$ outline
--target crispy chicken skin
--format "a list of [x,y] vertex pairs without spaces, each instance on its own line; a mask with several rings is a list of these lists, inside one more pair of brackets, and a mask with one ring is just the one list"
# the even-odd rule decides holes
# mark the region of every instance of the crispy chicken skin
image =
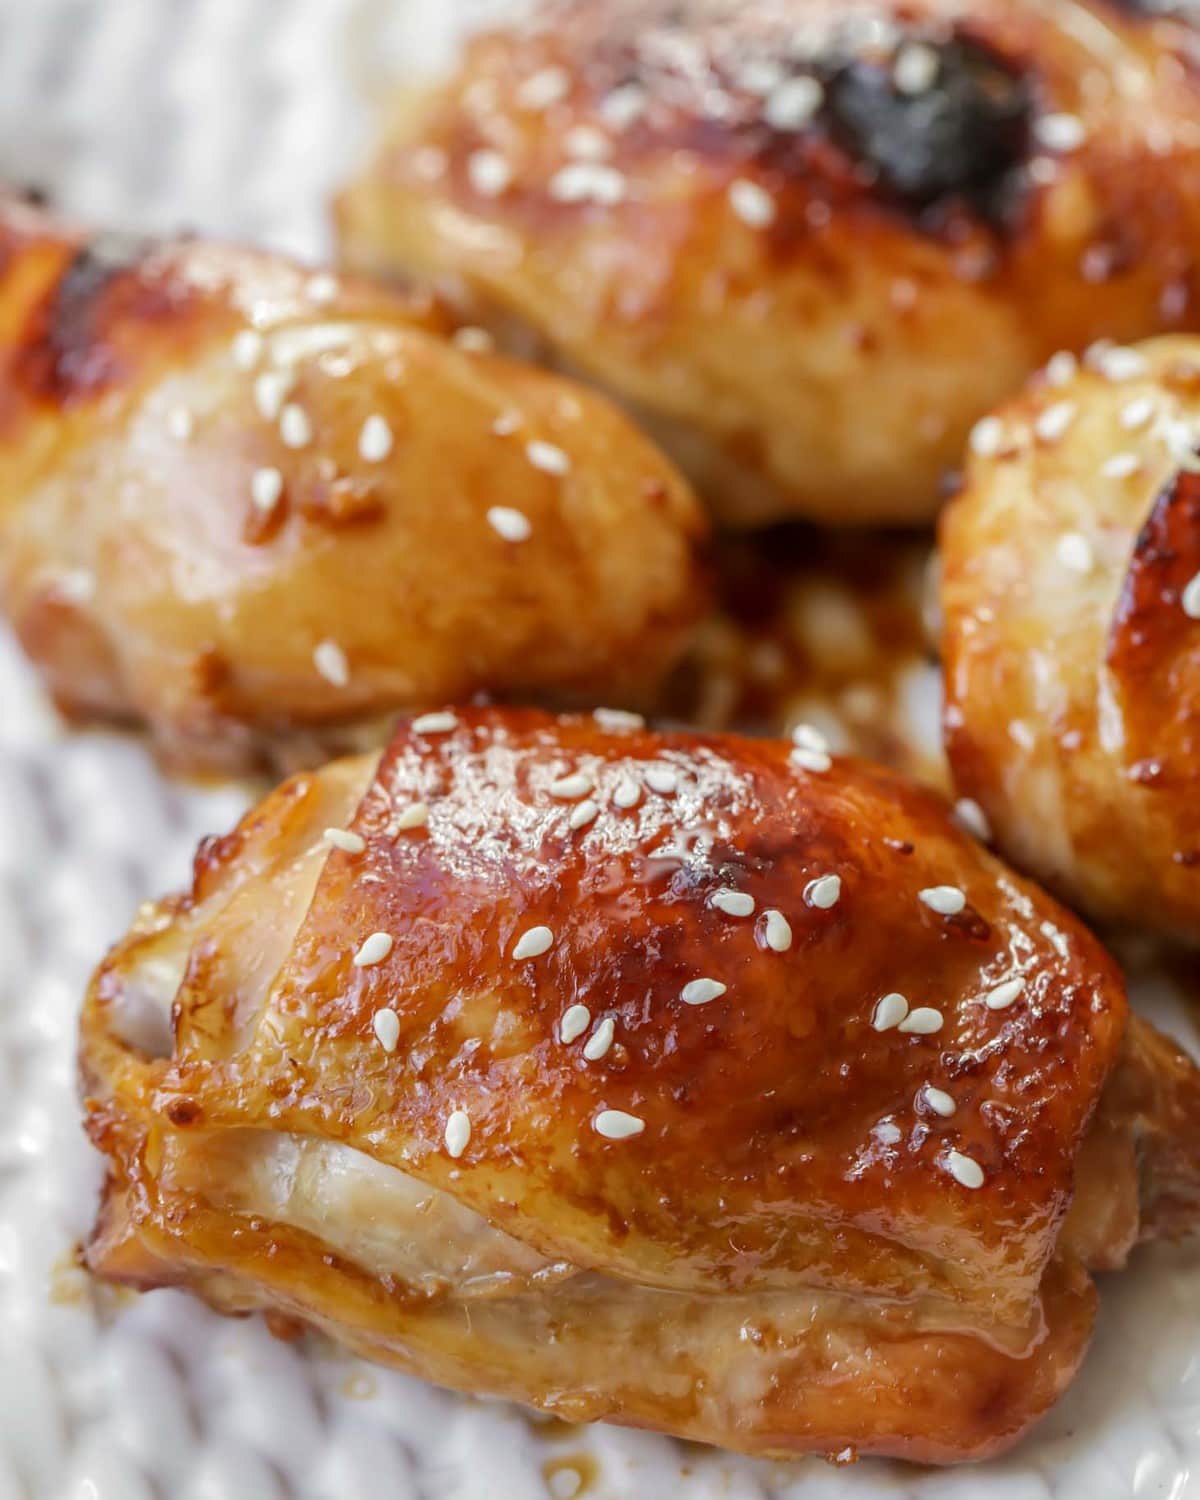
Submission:
[[448,82],[400,97],[373,160],[338,204],[344,257],[353,268],[401,272],[458,287],[481,318],[536,331],[567,367],[583,371],[629,403],[683,462],[726,522],[748,525],[791,515],[836,522],[918,522],[935,513],[940,475],[957,462],[968,427],[1056,349],[1198,325],[1195,249],[1200,233],[1200,102],[1189,26],[1132,3],[1020,0],[551,0],[528,28],[492,31],[471,41]]
[[684,481],[611,404],[561,379],[451,341],[449,319],[423,296],[405,297],[305,269],[277,256],[188,240],[157,245],[83,236],[18,203],[0,201],[0,580],[20,640],[63,708],[80,715],[145,721],[165,755],[180,764],[239,767],[273,752],[310,759],[382,714],[480,690],[567,702],[636,701],[654,685],[682,647],[705,593],[696,555],[704,524]]
[[1200,339],[1175,336],[1130,349],[1100,349],[1076,372],[1058,360],[1017,399],[977,429],[962,491],[943,517],[941,536],[946,747],[959,789],[983,805],[1002,850],[1080,908],[1105,922],[1164,930],[1193,942],[1200,939],[1200,606],[1200,528]]
[[1140,1235],[1187,1229],[1194,1213],[1200,1097],[1195,1069],[1173,1046],[1129,1019],[1119,973],[1076,921],[960,831],[940,798],[878,768],[773,741],[647,733],[635,724],[518,710],[468,710],[405,723],[383,755],[349,759],[287,781],[231,834],[200,849],[191,893],[150,907],[97,971],[84,1007],[81,1061],[88,1130],[109,1163],[103,1203],[85,1258],[97,1275],[138,1287],[185,1285],[225,1312],[263,1309],[325,1330],[360,1352],[454,1387],[509,1396],[572,1420],[608,1418],[764,1455],[852,1449],[940,1463],[982,1457],[1009,1445],[1058,1397],[1083,1356],[1095,1308],[1089,1269],[1119,1267]]

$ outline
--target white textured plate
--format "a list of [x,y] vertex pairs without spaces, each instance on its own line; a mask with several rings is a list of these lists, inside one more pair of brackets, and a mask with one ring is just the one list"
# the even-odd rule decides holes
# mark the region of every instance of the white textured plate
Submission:
[[[143,898],[184,882],[197,837],[227,827],[246,801],[244,789],[201,790],[163,783],[135,740],[59,729],[8,638],[0,634],[0,1500],[417,1500],[522,1500],[579,1493],[591,1500],[855,1500],[912,1494],[944,1500],[1107,1500],[1200,1493],[1200,1255],[1187,1249],[1139,1255],[1131,1273],[1105,1284],[1099,1334],[1082,1378],[1051,1418],[1009,1459],[980,1468],[940,1474],[869,1462],[841,1471],[818,1462],[762,1466],[638,1433],[540,1424],[512,1407],[458,1398],[346,1358],[322,1342],[277,1343],[258,1320],[223,1321],[176,1292],[124,1299],[96,1292],[71,1265],[71,1249],[88,1225],[98,1174],[79,1133],[73,1081],[74,1013],[88,971]],[[432,54],[463,15],[485,9],[475,0],[42,0],[0,0],[0,178],[40,182],[77,214],[121,226],[163,228],[184,224],[318,253],[324,241],[324,202],[361,138],[361,99],[389,52]],[[1140,987],[1159,1015],[1171,1014],[1171,998]]]

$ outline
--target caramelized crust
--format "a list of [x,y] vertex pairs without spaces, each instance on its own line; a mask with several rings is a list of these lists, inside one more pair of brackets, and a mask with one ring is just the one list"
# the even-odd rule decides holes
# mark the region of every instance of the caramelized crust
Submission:
[[640,700],[676,657],[705,598],[696,553],[704,526],[685,484],[609,404],[560,379],[450,341],[447,317],[424,297],[401,297],[304,269],[277,257],[191,241],[150,245],[64,232],[34,210],[0,201],[0,581],[16,631],[60,704],[73,713],[147,722],[161,751],[182,764],[240,766],[265,756],[311,759],[398,708],[478,691],[570,701]]
[[490,32],[471,41],[447,82],[400,97],[371,164],[342,195],[337,213],[349,265],[443,282],[502,330],[532,329],[558,359],[604,385],[636,409],[692,473],[724,520],[745,525],[791,515],[836,522],[915,522],[935,513],[940,475],[957,462],[969,426],[1055,349],[1197,325],[1196,266],[1200,177],[1193,33],[1186,23],[1104,0],[892,0],[550,0],[527,27]]
[[1194,472],[1200,437],[1200,340],[1175,337],[1131,349],[1098,349],[1078,375],[1061,362],[979,430],[962,492],[945,515],[941,537],[948,751],[959,789],[983,804],[1002,848],[1085,911],[1110,922],[1165,930],[1194,941],[1200,932],[1200,598],[1190,582],[1200,574],[1200,475]]
[[[938,1462],[985,1455],[1012,1441],[1056,1398],[1084,1354],[1095,1298],[1085,1269],[1120,1265],[1138,1234],[1139,1143],[1150,1140],[1172,1232],[1186,1227],[1194,1164],[1197,1077],[1183,1058],[1146,1049],[1121,1066],[1133,1081],[1092,1120],[1124,1048],[1125,996],[1115,967],[1082,927],[958,830],[941,800],[878,769],[769,741],[646,733],[633,725],[475,709],[402,726],[388,750],[289,781],[229,836],[200,851],[192,894],[150,908],[97,972],[83,1013],[82,1064],[89,1132],[109,1161],[109,1182],[87,1260],[98,1274],[140,1286],[189,1285],[222,1310],[272,1309],[320,1326],[362,1351],[452,1385],[508,1395],[575,1419],[606,1417],[764,1454],[856,1448]],[[346,826],[329,852],[321,830]]]

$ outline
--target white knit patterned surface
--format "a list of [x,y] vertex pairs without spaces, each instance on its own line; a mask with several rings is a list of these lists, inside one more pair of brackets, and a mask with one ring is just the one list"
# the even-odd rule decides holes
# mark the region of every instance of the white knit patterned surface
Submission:
[[[936,1475],[873,1462],[838,1471],[819,1462],[761,1465],[611,1427],[577,1431],[540,1423],[504,1404],[467,1400],[346,1358],[324,1342],[277,1343],[258,1320],[223,1321],[178,1292],[129,1299],[97,1294],[70,1262],[93,1207],[98,1171],[79,1132],[73,1080],[74,1016],[87,973],[142,899],[184,882],[196,839],[230,824],[246,801],[245,788],[202,789],[163,782],[135,739],[61,729],[7,636],[0,634],[0,1500],[508,1500],[580,1494],[591,1500],[857,1500],[909,1494],[939,1500],[1113,1500],[1200,1495],[1200,1256],[1189,1250],[1153,1251],[1104,1286],[1099,1335],[1082,1377],[1056,1412],[1012,1457],[978,1469]],[[74,213],[113,226],[161,229],[187,225],[317,254],[325,244],[325,201],[362,138],[363,100],[388,59],[433,56],[454,26],[483,0],[0,0],[0,179],[39,183]],[[1158,1014],[1171,1014],[1171,998],[1141,987]]]

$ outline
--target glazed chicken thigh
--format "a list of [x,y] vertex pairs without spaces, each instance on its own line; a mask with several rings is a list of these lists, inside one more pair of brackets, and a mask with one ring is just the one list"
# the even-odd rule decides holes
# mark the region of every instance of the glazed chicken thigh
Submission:
[[84,1010],[81,1058],[89,1133],[108,1160],[107,1187],[85,1258],[97,1275],[138,1287],[184,1285],[228,1313],[259,1309],[325,1330],[358,1351],[455,1387],[510,1396],[572,1420],[607,1418],[761,1454],[878,1452],[937,1462],[985,1456],[1012,1442],[1057,1398],[1084,1354],[1096,1301],[1088,1270],[1120,1267],[1139,1237],[1190,1228],[1200,1185],[1200,1089],[1191,1063],[1128,1013],[1119,973],[1079,923],[963,833],[940,798],[866,764],[831,757],[811,731],[788,743],[647,732],[628,714],[553,718],[529,709],[429,713],[401,726],[387,750],[295,777],[198,855],[192,892],[148,907],[96,973]]
[[611,405],[568,382],[482,351],[478,329],[457,333],[429,299],[394,295],[272,256],[190,240],[153,244],[82,235],[17,202],[0,203],[0,589],[19,638],[60,704],[74,714],[147,723],[161,752],[178,764],[238,768],[261,760],[320,761],[331,746],[354,746],[397,709],[481,691],[566,702],[641,701],[677,655],[706,599],[696,551],[705,528],[686,484]]

